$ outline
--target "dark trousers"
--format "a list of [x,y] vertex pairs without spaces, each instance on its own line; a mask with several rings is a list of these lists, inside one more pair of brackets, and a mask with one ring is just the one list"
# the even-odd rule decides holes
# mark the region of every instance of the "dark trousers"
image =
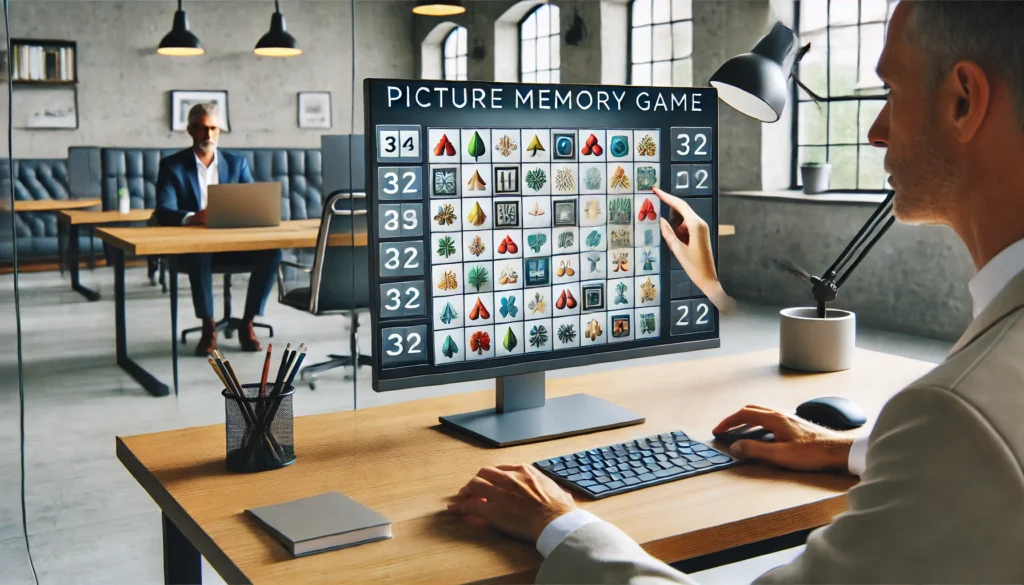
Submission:
[[230,252],[211,254],[191,254],[179,256],[179,270],[189,275],[196,318],[205,319],[214,317],[214,304],[212,286],[214,272],[240,273],[250,271],[250,275],[245,305],[245,317],[262,315],[267,300],[273,289],[277,267],[282,258],[282,250],[274,250],[243,252]]

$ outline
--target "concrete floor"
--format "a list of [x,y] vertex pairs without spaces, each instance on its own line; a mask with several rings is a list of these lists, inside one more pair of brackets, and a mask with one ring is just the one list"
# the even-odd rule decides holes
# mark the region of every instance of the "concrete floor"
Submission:
[[[113,272],[106,268],[84,273],[83,280],[103,293],[104,299],[92,304],[70,290],[67,278],[53,272],[20,275],[26,434],[27,519],[33,555],[41,583],[159,583],[162,579],[161,533],[158,508],[115,458],[113,437],[223,422],[224,411],[218,383],[204,360],[191,357],[187,347],[181,362],[181,392],[178,397],[152,398],[114,364]],[[0,277],[0,525],[0,583],[31,583],[22,534],[19,497],[18,414],[13,275]],[[128,324],[130,355],[159,377],[169,381],[171,375],[168,301],[157,288],[149,287],[143,269],[129,270],[126,280],[129,293]],[[356,390],[339,369],[323,376],[316,391],[300,386],[294,403],[297,416],[350,409],[358,398],[358,408],[481,389],[492,384],[488,381],[377,394],[370,388],[369,369],[363,369]],[[304,342],[310,347],[307,365],[332,352],[346,353],[347,326],[340,317],[316,318],[270,301],[265,319],[276,327],[275,345]],[[722,321],[722,348],[701,353],[667,356],[638,361],[656,363],[739,353],[777,346],[777,307],[743,306],[739,315]],[[951,343],[862,329],[857,336],[861,347],[939,363]],[[704,583],[744,582],[800,552],[794,549],[699,574]],[[221,347],[238,370],[258,371],[262,364],[261,355],[240,353],[235,340],[221,340]],[[188,296],[181,300],[180,326],[193,326]],[[207,565],[203,577],[208,584],[221,581]],[[551,377],[573,376],[575,370],[552,372]],[[361,346],[368,351],[368,329],[364,327]],[[187,277],[180,282],[187,292]]]

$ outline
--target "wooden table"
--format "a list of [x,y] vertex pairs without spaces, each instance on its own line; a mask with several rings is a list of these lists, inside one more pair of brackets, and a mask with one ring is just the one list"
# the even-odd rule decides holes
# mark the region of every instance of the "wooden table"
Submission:
[[[255,474],[233,474],[226,472],[224,425],[192,428],[116,439],[117,456],[161,508],[164,517],[165,577],[168,582],[196,582],[201,579],[199,554],[206,558],[226,581],[262,583],[459,583],[486,580],[521,583],[531,582],[542,559],[532,546],[507,540],[486,528],[472,526],[443,512],[446,502],[480,467],[505,463],[524,463],[674,430],[682,430],[697,440],[710,441],[710,429],[727,415],[752,402],[792,412],[800,402],[823,394],[854,398],[873,419],[891,395],[932,368],[933,364],[857,349],[854,369],[830,374],[780,373],[777,349],[747,354],[654,366],[632,367],[548,382],[548,396],[587,392],[647,416],[643,425],[501,449],[488,448],[440,430],[438,416],[494,406],[494,393],[480,392],[294,419],[296,463],[283,469]],[[582,501],[580,505],[622,528],[652,554],[668,563],[691,559],[825,525],[846,508],[845,492],[856,482],[850,475],[788,472],[756,464],[744,465],[597,501]],[[311,496],[335,489],[384,514],[394,523],[392,540],[295,559],[242,512],[246,509]]]
[[[28,200],[19,200],[14,202],[14,213],[29,212],[49,212],[65,210],[82,209],[99,206],[103,203],[100,198],[93,199],[68,199],[64,200],[54,199]],[[5,202],[0,208],[10,210],[9,205]]]
[[718,233],[719,237],[723,237],[732,236],[736,233],[735,225],[727,224],[719,225],[719,229]]
[[[153,209],[131,209],[128,213],[123,214],[116,210],[106,211],[100,211],[73,209],[65,209],[57,212],[58,221],[67,226],[70,241],[69,262],[72,285],[72,289],[81,294],[91,301],[97,301],[100,297],[100,293],[86,287],[80,283],[79,272],[79,231],[81,226],[86,226],[92,242],[93,229],[95,225],[125,222],[141,222],[148,221],[153,213]],[[95,254],[91,252],[89,265],[90,269],[94,267]]]
[[[154,396],[167,396],[170,392],[170,388],[129,357],[127,352],[126,307],[124,284],[124,261],[126,253],[142,256],[157,255],[172,256],[182,254],[230,252],[315,247],[320,223],[319,219],[284,221],[279,226],[267,228],[212,229],[196,226],[99,228],[97,236],[113,248],[115,275],[115,305],[116,352],[118,364]],[[178,385],[177,302],[177,277],[172,267],[170,276],[172,339],[173,384],[176,394]],[[363,232],[354,234],[334,234],[329,240],[330,245],[347,246],[365,246],[367,235]]]

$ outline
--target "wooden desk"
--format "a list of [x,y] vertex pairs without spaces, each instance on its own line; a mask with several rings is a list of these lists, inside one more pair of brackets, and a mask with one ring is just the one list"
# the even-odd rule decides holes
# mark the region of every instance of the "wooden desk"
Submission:
[[[230,252],[315,247],[320,224],[320,219],[284,221],[279,226],[266,228],[215,229],[196,226],[99,228],[96,232],[99,238],[113,248],[115,275],[115,306],[116,353],[118,364],[154,396],[167,396],[170,392],[170,388],[131,359],[127,354],[126,307],[124,288],[124,260],[126,252],[140,256]],[[177,276],[172,267],[170,278],[170,297],[172,332],[173,385],[176,393],[178,384],[177,303]],[[367,246],[367,233],[362,231],[354,234],[335,234],[330,237],[329,246]]]
[[[92,243],[93,230],[96,225],[126,222],[141,222],[148,221],[153,213],[153,209],[132,209],[125,215],[116,210],[102,211],[71,209],[73,210],[61,210],[56,213],[59,222],[67,227],[70,244],[68,254],[68,260],[71,277],[72,289],[81,294],[91,301],[95,301],[102,297],[100,293],[82,285],[80,281],[79,268],[80,255],[79,244],[79,234],[81,226],[85,226],[90,237],[90,248]],[[95,268],[95,252],[91,251],[89,261],[89,269]]]
[[[102,204],[101,199],[72,199],[62,200],[54,199],[32,200],[19,200],[14,202],[14,207],[13,211],[16,213],[27,212],[49,212],[65,210],[82,209],[99,206]],[[10,210],[9,204],[5,202],[0,208],[6,210]]]
[[[116,439],[117,457],[147,491],[164,513],[165,566],[186,572],[168,576],[190,581],[199,580],[199,553],[229,582],[278,583],[400,583],[465,582],[494,579],[519,583],[532,582],[541,559],[533,547],[500,537],[488,529],[471,526],[442,512],[448,499],[484,465],[528,462],[673,430],[682,430],[706,442],[715,423],[746,404],[759,403],[792,412],[800,402],[821,395],[847,396],[864,407],[871,421],[891,395],[932,368],[931,364],[858,349],[853,370],[815,375],[779,372],[777,349],[747,354],[656,366],[634,367],[548,382],[549,396],[586,392],[647,416],[646,424],[499,450],[475,444],[440,430],[437,416],[485,408],[494,404],[494,392],[480,392],[295,419],[295,465],[259,474],[230,474],[224,468],[224,425],[207,426]],[[601,500],[580,502],[583,507],[618,525],[660,560],[675,562],[827,524],[846,507],[845,492],[856,482],[850,475],[795,473],[753,464],[744,465]],[[243,513],[244,509],[320,494],[335,489],[384,514],[394,523],[392,540],[296,559]]]

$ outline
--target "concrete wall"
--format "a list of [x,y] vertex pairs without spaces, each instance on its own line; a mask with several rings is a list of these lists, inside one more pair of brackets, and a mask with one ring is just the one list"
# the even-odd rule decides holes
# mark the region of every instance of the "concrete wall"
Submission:
[[[720,277],[726,290],[739,299],[788,306],[814,306],[809,286],[776,266],[776,259],[789,259],[813,274],[820,275],[838,256],[878,205],[867,203],[832,203],[782,200],[759,197],[722,196],[720,200],[720,222],[736,225],[737,235],[720,239]],[[896,223],[851,276],[842,289],[834,306],[856,312],[860,325],[956,341],[971,319],[971,303],[967,282],[976,273],[966,249],[953,231],[938,227],[912,227]]]
[[[297,93],[301,91],[331,91],[333,134],[352,131],[352,8],[348,0],[300,0],[281,3],[290,32],[299,40],[305,54],[289,59],[258,57],[251,52],[257,40],[268,30],[273,3],[253,0],[202,0],[185,2],[193,32],[201,39],[207,54],[194,58],[173,58],[156,55],[156,46],[171,27],[174,3],[145,0],[31,0],[10,3],[11,37],[67,39],[78,41],[79,130],[14,130],[15,157],[63,157],[71,145],[174,146],[187,144],[188,137],[170,130],[170,89],[223,89],[228,91],[231,131],[221,139],[224,146],[319,147],[321,131],[297,128]],[[410,50],[413,20],[410,3],[388,0],[356,1],[356,131],[362,129],[361,77],[415,77],[414,56]]]

